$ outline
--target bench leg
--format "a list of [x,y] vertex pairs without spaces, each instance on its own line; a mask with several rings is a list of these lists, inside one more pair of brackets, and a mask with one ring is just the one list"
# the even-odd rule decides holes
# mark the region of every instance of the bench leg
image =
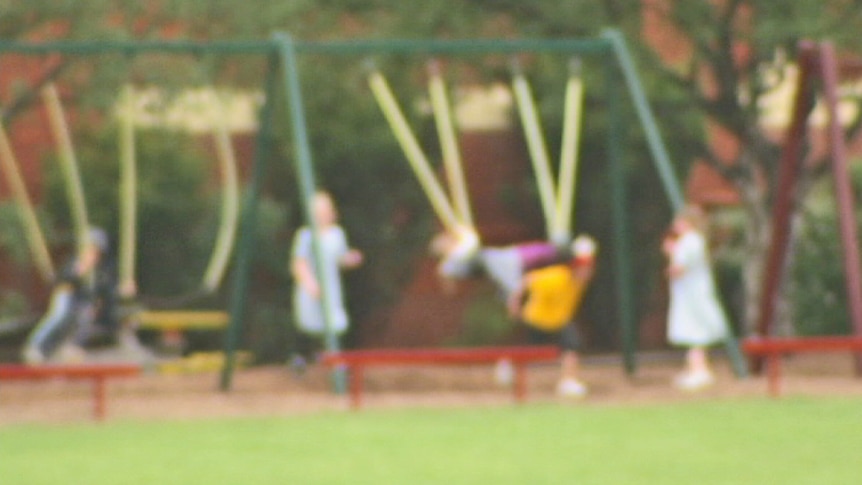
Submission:
[[360,408],[363,388],[363,366],[359,365],[354,365],[349,368],[349,387],[351,408],[355,410]]
[[516,402],[521,403],[525,401],[527,392],[527,377],[526,366],[524,362],[515,362],[514,367],[515,372],[513,390],[514,395]]
[[93,416],[96,420],[100,421],[105,418],[106,410],[106,402],[105,378],[101,376],[97,376],[93,378]]
[[771,397],[779,397],[781,392],[780,386],[781,374],[781,354],[777,353],[770,353],[767,357],[767,374],[769,393]]

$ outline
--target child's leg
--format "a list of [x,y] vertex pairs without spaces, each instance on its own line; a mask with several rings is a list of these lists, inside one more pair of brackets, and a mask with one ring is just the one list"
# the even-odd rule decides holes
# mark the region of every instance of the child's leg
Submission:
[[24,359],[29,363],[39,363],[48,359],[61,344],[74,332],[77,319],[77,311],[74,293],[71,288],[64,286],[54,290],[48,310],[28,337],[24,351]]
[[708,356],[705,348],[696,346],[688,349],[686,357],[688,371],[692,373],[705,372],[709,372]]
[[561,366],[560,371],[561,375],[561,379],[578,379],[579,373],[579,358],[577,352],[580,346],[580,340],[575,321],[571,322],[560,331],[559,338],[559,343],[561,350]]
[[560,368],[560,379],[557,387],[557,391],[561,396],[582,397],[586,395],[588,391],[586,385],[579,379],[580,371],[580,362],[578,351],[580,345],[580,341],[575,322],[571,322],[559,332],[559,344],[561,349]]
[[563,350],[561,354],[560,369],[561,379],[578,379],[580,364],[577,352],[570,350]]
[[709,386],[714,382],[714,378],[709,368],[707,352],[705,347],[695,346],[689,348],[686,354],[686,369],[684,373],[676,377],[674,381],[675,386],[681,389],[694,391]]

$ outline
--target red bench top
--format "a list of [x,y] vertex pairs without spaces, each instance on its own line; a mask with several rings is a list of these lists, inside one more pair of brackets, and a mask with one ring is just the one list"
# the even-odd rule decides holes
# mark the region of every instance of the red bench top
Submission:
[[746,352],[756,354],[791,352],[809,352],[855,350],[862,350],[862,337],[854,336],[820,336],[816,337],[752,337],[743,341],[743,348]]
[[417,363],[458,364],[492,362],[506,358],[518,362],[553,360],[559,357],[559,348],[555,346],[513,346],[509,347],[440,348],[388,349],[374,349],[350,350],[323,354],[323,362],[327,364],[356,364]]
[[10,364],[8,365],[0,365],[0,379],[17,380],[22,380],[57,377],[76,378],[88,378],[134,376],[139,374],[141,370],[140,366],[133,364],[90,364],[38,365],[34,366],[19,364]]

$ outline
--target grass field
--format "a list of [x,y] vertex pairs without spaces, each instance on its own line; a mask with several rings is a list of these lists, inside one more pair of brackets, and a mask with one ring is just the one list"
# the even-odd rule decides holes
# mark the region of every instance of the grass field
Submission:
[[320,414],[277,418],[170,422],[111,422],[106,424],[24,425],[0,427],[0,483],[5,485],[78,484],[482,484],[860,484],[859,451],[862,447],[862,400],[855,398],[789,398],[778,401],[760,400],[700,402],[666,405],[605,407],[550,405],[456,409],[421,409]]

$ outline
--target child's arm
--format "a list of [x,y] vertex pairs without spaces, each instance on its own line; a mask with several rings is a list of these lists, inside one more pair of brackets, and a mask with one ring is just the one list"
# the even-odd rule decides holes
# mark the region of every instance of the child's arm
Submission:
[[317,298],[320,293],[320,288],[312,265],[310,261],[311,253],[311,235],[309,231],[305,229],[300,229],[295,235],[291,251],[290,270],[295,282],[312,297]]
[[531,277],[529,273],[522,278],[522,281],[518,288],[510,294],[507,300],[507,307],[510,317],[516,318],[520,316],[524,298]]
[[364,257],[362,252],[356,249],[350,249],[343,255],[340,261],[340,266],[344,268],[351,269],[359,266],[362,264]]
[[340,267],[346,269],[352,269],[362,264],[363,260],[363,255],[361,251],[349,247],[346,234],[344,230],[341,226],[336,226],[332,228],[336,235],[338,249],[336,254],[340,255],[337,262]]
[[296,257],[292,259],[291,272],[296,282],[310,295],[315,298],[319,297],[320,289],[316,277],[312,268],[306,259],[300,257]]
[[575,279],[581,282],[585,286],[591,281],[595,273],[595,263],[591,261],[587,263],[579,264],[574,268],[574,275]]

